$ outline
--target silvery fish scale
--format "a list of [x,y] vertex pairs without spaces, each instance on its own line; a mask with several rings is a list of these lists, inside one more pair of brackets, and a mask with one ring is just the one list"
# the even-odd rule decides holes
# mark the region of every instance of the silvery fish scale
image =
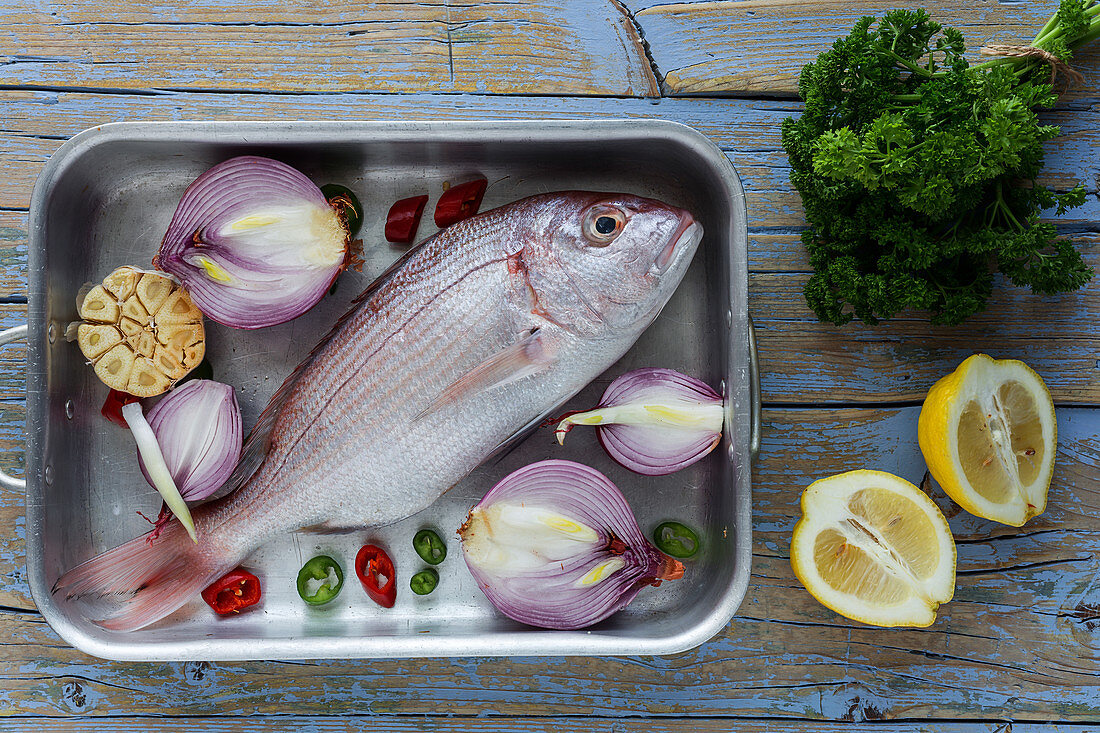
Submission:
[[[724,628],[745,594],[750,566],[750,462],[759,415],[747,299],[745,197],[735,170],[715,145],[689,127],[661,121],[537,121],[504,122],[117,123],[85,131],[63,145],[42,171],[32,198],[29,256],[27,466],[27,547],[30,588],[45,619],[67,642],[97,657],[140,660],[391,657],[458,655],[587,655],[672,653],[698,645]],[[669,477],[639,477],[611,462],[588,429],[576,429],[562,448],[546,428],[485,463],[429,508],[394,525],[342,534],[298,532],[269,541],[244,563],[262,579],[263,606],[234,618],[216,618],[198,598],[167,618],[138,632],[111,632],[92,624],[50,587],[65,569],[148,530],[137,510],[155,515],[161,499],[141,478],[130,436],[98,415],[106,390],[62,333],[75,315],[75,293],[120,264],[148,264],[187,184],[213,164],[240,154],[267,155],[294,165],[318,183],[341,182],[363,196],[363,272],[345,272],[334,293],[305,315],[284,325],[247,332],[209,324],[208,351],[218,380],[235,385],[246,426],[253,423],[275,389],[363,288],[403,252],[381,238],[387,209],[397,199],[426,192],[436,198],[443,182],[485,176],[490,182],[483,210],[536,193],[572,189],[615,191],[651,197],[690,210],[707,230],[692,266],[663,313],[622,360],[581,392],[565,409],[592,407],[613,378],[635,367],[660,366],[677,369],[721,388],[728,401],[723,445],[700,463]],[[572,632],[538,630],[511,621],[492,609],[467,572],[455,532],[471,506],[500,478],[522,465],[547,458],[568,458],[599,468],[621,488],[647,535],[661,520],[679,520],[699,529],[704,543],[682,580],[645,589],[628,609],[589,629]],[[369,541],[388,549],[399,573],[397,605],[381,610],[358,587],[351,564],[359,547]],[[314,554],[331,554],[346,568],[346,586],[334,602],[318,609],[304,605],[294,589],[297,569]],[[408,590],[408,578],[425,565],[412,550],[411,537],[422,527],[434,527],[449,544],[437,591],[421,598]],[[418,237],[433,233],[429,210]]]

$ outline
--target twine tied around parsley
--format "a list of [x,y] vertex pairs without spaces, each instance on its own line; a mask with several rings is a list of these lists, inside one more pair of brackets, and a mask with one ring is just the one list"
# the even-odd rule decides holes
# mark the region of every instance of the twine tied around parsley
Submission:
[[1054,84],[1060,73],[1067,80],[1068,86],[1081,85],[1085,79],[1083,75],[1052,53],[1043,49],[1032,46],[1017,46],[998,44],[994,44],[980,48],[981,55],[993,56],[1029,58],[1043,62],[1049,65],[1051,72],[1050,83]]

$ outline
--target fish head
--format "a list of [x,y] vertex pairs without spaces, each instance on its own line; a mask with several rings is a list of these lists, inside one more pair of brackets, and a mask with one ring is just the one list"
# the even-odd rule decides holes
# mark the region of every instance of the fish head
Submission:
[[681,280],[703,235],[702,227],[688,211],[659,201],[627,194],[568,192],[544,197],[523,251],[529,284],[544,315],[571,330],[591,334],[608,328],[642,330],[655,318]]

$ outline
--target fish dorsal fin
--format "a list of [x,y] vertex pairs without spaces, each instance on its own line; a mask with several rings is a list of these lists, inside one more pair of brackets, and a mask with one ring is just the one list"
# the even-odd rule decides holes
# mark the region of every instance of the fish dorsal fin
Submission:
[[541,371],[552,362],[551,348],[542,330],[534,328],[522,333],[518,340],[472,368],[448,386],[426,407],[415,418],[420,419],[437,411],[445,405],[453,404],[463,397],[508,384]]
[[355,313],[359,307],[389,280],[392,274],[426,244],[437,237],[437,233],[406,252],[369,284],[364,291],[353,299],[348,309],[288,377],[270,399],[245,440],[240,460],[229,478],[209,499],[220,498],[243,486],[263,464],[270,449],[274,427],[283,407],[293,392],[297,381],[323,348]]

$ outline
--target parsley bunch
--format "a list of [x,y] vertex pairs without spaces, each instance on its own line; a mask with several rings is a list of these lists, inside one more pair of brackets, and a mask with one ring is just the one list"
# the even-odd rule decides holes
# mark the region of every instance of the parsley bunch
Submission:
[[[801,236],[815,271],[803,293],[819,319],[841,325],[857,317],[870,325],[908,308],[929,310],[933,324],[955,324],[984,308],[992,287],[992,269],[997,268],[1012,282],[1048,294],[1081,288],[1093,275],[1071,243],[1058,237],[1054,224],[1039,220],[1041,209],[1054,209],[1060,214],[1085,202],[1083,186],[1061,194],[1035,183],[1043,162],[1042,144],[1059,134],[1058,127],[1040,124],[1034,110],[1053,106],[1056,100],[1048,62],[1030,57],[1003,56],[972,66],[964,57],[964,41],[957,29],[940,27],[922,10],[892,10],[872,29],[874,17],[861,18],[849,35],[802,69],[798,87],[806,108],[800,118],[784,120],[781,139],[792,163],[791,181],[801,194],[810,228]],[[1100,0],[1062,0],[1060,9],[1031,44],[1067,62],[1074,48],[1100,36]]]

